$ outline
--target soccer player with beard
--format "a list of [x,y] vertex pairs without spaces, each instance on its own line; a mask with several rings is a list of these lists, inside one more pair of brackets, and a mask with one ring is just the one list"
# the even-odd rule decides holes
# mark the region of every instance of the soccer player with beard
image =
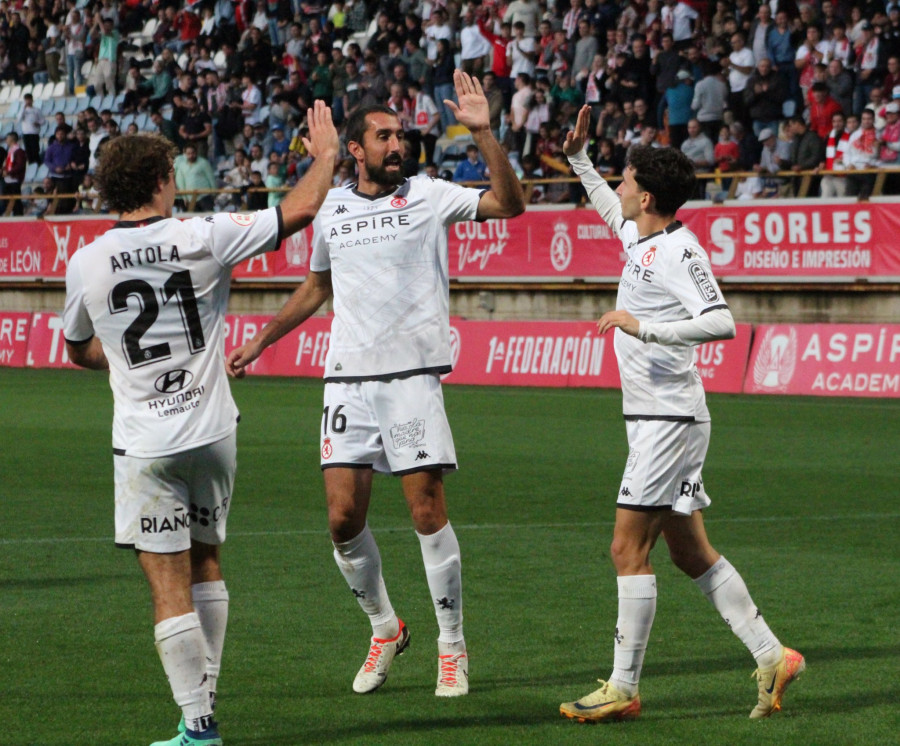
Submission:
[[319,100],[308,113],[309,137],[303,141],[317,158],[304,177],[277,207],[248,214],[225,213],[181,221],[171,217],[175,197],[174,146],[160,134],[116,137],[103,148],[96,175],[101,197],[121,218],[107,233],[77,251],[68,263],[63,323],[68,355],[77,366],[108,371],[114,398],[113,445],[115,481],[115,540],[118,547],[134,549],[152,592],[155,644],[175,700],[184,715],[177,736],[152,746],[222,746],[213,712],[228,615],[229,597],[220,566],[220,545],[224,542],[235,474],[237,412],[222,359],[225,319],[232,267],[250,257],[279,248],[283,238],[310,224],[330,187],[339,140],[328,108]]
[[590,106],[580,110],[575,129],[567,134],[563,149],[597,211],[622,242],[627,259],[618,291],[616,310],[603,314],[597,327],[601,335],[612,328],[622,387],[629,455],[618,494],[611,553],[617,573],[618,607],[612,676],[600,688],[578,700],[560,705],[561,715],[586,723],[637,718],[642,708],[637,686],[656,609],[657,585],[649,554],[661,533],[675,565],[696,583],[757,661],[758,702],[749,717],[763,718],[780,709],[783,691],[806,668],[803,655],[782,645],[763,619],[738,571],[712,547],[707,537],[702,512],[710,503],[701,475],[710,435],[710,419],[702,383],[693,361],[693,346],[735,336],[734,320],[714,278],[709,258],[694,236],[674,216],[696,185],[693,164],[678,149],[632,146],[621,184],[614,192],[593,167],[584,150],[590,119]]
[[437,696],[450,697],[468,694],[468,661],[462,623],[460,546],[447,517],[442,473],[456,468],[456,456],[442,398],[440,375],[451,371],[447,229],[452,222],[514,217],[524,211],[523,189],[490,128],[488,103],[478,80],[458,70],[453,74],[458,103],[446,102],[459,122],[468,128],[490,171],[490,190],[477,190],[423,176],[405,179],[401,172],[403,128],[394,110],[374,105],[355,112],[347,122],[347,142],[359,170],[358,184],[332,190],[315,219],[310,274],[277,315],[248,344],[232,352],[226,363],[230,373],[240,376],[266,347],[305,321],[333,294],[334,317],[326,363],[321,458],[335,561],[373,627],[368,654],[352,685],[355,692],[368,693],[383,685],[393,660],[407,647],[410,633],[391,605],[382,575],[380,553],[366,521],[374,470],[398,475],[421,546],[427,580],[439,625]]

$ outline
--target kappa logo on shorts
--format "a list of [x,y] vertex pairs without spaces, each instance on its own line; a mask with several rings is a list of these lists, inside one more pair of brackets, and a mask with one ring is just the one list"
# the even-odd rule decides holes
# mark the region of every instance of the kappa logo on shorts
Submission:
[[623,497],[632,497],[632,493],[630,491],[628,487],[623,487],[620,491],[619,495]]
[[256,219],[256,215],[251,213],[228,213],[229,217],[237,224],[243,227],[247,227],[253,224]]
[[424,460],[430,457],[428,453],[424,450],[420,450],[417,455],[415,459],[416,461],[423,460]]
[[694,262],[688,266],[689,273],[699,293],[703,300],[710,303],[719,299],[716,288],[711,278],[702,264],[698,262]]
[[390,432],[394,448],[398,450],[404,448],[411,448],[421,446],[425,438],[425,420],[415,418],[408,422],[395,424],[390,428]]
[[326,460],[330,458],[333,454],[333,447],[331,443],[330,438],[325,438],[322,447],[321,452],[322,458]]

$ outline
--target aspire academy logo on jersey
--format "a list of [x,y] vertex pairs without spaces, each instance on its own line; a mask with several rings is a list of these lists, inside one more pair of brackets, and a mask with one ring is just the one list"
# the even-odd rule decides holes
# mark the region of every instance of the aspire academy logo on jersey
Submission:
[[176,369],[167,372],[159,376],[154,383],[155,389],[159,392],[165,394],[175,393],[182,390],[190,385],[193,380],[193,374],[189,371],[182,369]]
[[759,353],[754,364],[753,375],[754,385],[759,389],[767,389],[773,391],[785,391],[792,379],[796,368],[798,342],[797,333],[792,327],[788,328],[786,335],[775,326],[766,331],[761,343]]

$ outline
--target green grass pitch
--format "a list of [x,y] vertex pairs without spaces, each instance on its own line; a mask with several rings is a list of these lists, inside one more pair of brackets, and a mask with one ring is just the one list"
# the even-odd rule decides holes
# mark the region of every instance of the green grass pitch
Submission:
[[[704,478],[714,503],[705,515],[712,542],[741,571],[758,606],[781,639],[806,654],[809,670],[787,693],[784,711],[764,722],[748,721],[756,696],[752,659],[692,583],[672,568],[662,545],[653,554],[661,595],[642,680],[643,715],[636,723],[582,726],[559,717],[558,702],[583,695],[611,671],[617,585],[608,555],[615,496],[627,452],[618,391],[445,387],[445,395],[462,470],[446,479],[450,511],[463,551],[466,635],[471,659],[471,695],[456,701],[434,698],[437,632],[417,545],[396,480],[377,479],[369,519],[380,545],[391,599],[413,634],[409,652],[397,661],[387,684],[372,696],[353,695],[349,685],[366,652],[369,627],[332,560],[318,460],[321,381],[255,378],[232,385],[243,415],[239,431],[239,473],[223,561],[232,601],[218,712],[226,745],[295,746],[302,744],[894,744],[900,742],[900,485],[900,401],[710,395],[714,436]],[[132,554],[112,546],[111,396],[105,376],[88,372],[0,369],[0,743],[6,746],[142,746],[174,734],[178,716],[154,650],[149,595]]]

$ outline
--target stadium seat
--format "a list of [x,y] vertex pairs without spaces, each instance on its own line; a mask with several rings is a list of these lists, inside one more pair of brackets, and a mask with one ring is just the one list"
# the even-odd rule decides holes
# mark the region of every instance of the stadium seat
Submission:
[[119,126],[121,131],[124,132],[128,125],[133,122],[135,118],[134,114],[126,114],[122,115],[119,121]]
[[55,84],[51,82],[47,82],[41,90],[40,95],[34,94],[34,99],[48,99],[52,97],[55,88]]
[[112,109],[115,113],[121,112],[125,97],[125,92],[123,91],[115,95],[113,104]]
[[41,99],[35,103],[36,106],[45,117],[51,116],[57,109],[57,102],[53,99]]
[[103,110],[108,109],[112,111],[114,106],[115,98],[114,94],[106,94],[102,99],[99,107],[99,111]]
[[64,96],[66,92],[66,82],[63,80],[59,80],[53,87],[52,97],[57,98]]
[[94,64],[92,60],[87,60],[82,63],[81,69],[81,73],[84,80],[88,80],[89,79],[93,69],[93,64]]
[[0,103],[7,103],[10,99],[10,95],[12,90],[12,86],[8,85],[3,85],[0,89]]
[[12,90],[10,96],[10,101],[21,101],[22,97],[22,85],[15,85]]
[[9,107],[6,112],[6,116],[13,118],[16,118],[23,107],[23,101],[20,99],[11,99]]
[[454,140],[461,139],[471,139],[471,133],[465,126],[458,124],[448,125],[445,135],[446,137]]
[[139,131],[155,130],[156,129],[146,112],[142,112],[137,115],[135,120],[138,127]]
[[[45,85],[44,83],[39,83],[34,85],[31,91],[32,95],[35,100],[41,99]],[[23,88],[23,95],[27,92]]]
[[37,170],[35,176],[35,180],[42,181],[49,173],[49,169],[47,165],[43,163],[37,165]]
[[69,96],[64,99],[63,112],[68,116],[76,114],[79,108],[79,98],[75,96]]
[[37,163],[32,162],[27,164],[24,178],[23,182],[34,182],[36,178],[38,167]]
[[32,94],[34,86],[30,83],[22,86],[21,92],[21,96],[28,94]]

